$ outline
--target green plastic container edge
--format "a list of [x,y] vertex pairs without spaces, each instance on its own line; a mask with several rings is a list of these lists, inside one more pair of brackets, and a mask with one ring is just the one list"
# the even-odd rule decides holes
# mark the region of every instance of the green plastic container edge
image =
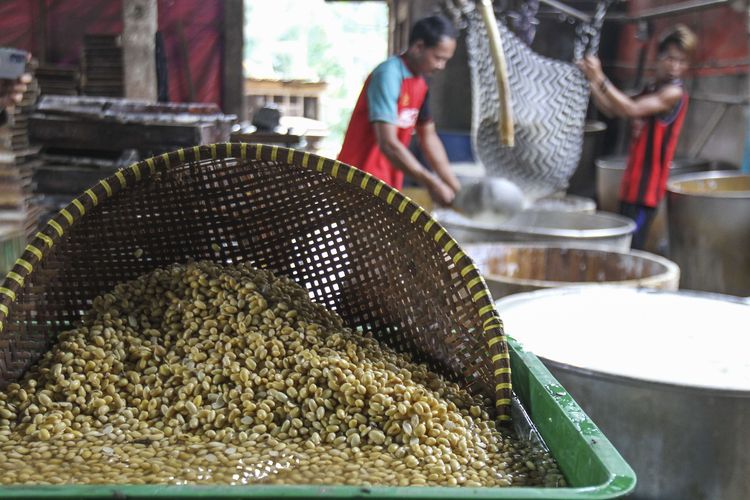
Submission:
[[607,499],[625,496],[635,488],[636,480],[634,472],[611,444],[534,354],[527,352],[512,337],[509,341],[514,389],[572,487],[556,488],[523,487],[487,488],[416,487],[276,485],[231,486],[201,485],[73,485],[51,486],[16,486],[0,487],[0,498],[104,498],[127,499],[150,498],[311,498],[432,499],[465,498],[504,499]]

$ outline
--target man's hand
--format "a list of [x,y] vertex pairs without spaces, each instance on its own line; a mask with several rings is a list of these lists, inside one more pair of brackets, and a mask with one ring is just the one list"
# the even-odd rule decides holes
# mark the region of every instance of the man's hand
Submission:
[[23,75],[16,80],[0,80],[0,108],[4,108],[8,106],[20,104],[23,98],[23,94],[27,89],[28,84],[32,81],[32,76],[28,73]]
[[436,203],[441,206],[450,206],[455,198],[457,190],[455,191],[438,177],[431,174],[426,178],[428,179],[425,184],[431,196]]
[[589,81],[595,82],[603,79],[604,77],[600,59],[596,56],[592,55],[588,55],[576,63],[578,67],[582,70]]

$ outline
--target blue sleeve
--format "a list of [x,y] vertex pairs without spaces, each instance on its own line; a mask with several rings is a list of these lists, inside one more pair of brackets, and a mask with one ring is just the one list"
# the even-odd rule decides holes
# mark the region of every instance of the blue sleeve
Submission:
[[369,118],[369,122],[380,121],[393,124],[397,124],[397,104],[401,92],[402,76],[398,70],[398,66],[387,61],[373,71],[367,91],[367,98]]

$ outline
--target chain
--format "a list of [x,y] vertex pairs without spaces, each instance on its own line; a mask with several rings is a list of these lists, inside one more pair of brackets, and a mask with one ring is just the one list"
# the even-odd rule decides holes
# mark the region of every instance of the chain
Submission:
[[518,12],[510,12],[508,15],[513,25],[514,31],[518,37],[522,40],[529,46],[532,44],[536,33],[536,26],[540,23],[536,17],[539,9],[539,0],[528,0],[522,4]]
[[574,60],[579,60],[583,58],[584,53],[594,54],[598,53],[601,31],[606,13],[609,6],[615,0],[598,0],[594,15],[590,23],[579,23],[576,27],[576,39],[574,47]]

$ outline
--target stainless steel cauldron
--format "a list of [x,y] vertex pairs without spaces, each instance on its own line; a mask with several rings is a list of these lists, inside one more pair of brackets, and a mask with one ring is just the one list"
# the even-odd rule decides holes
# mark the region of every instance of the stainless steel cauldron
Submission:
[[743,500],[750,497],[750,355],[750,306],[735,298],[695,292],[669,292],[618,287],[573,287],[537,291],[509,296],[496,302],[507,333],[537,355],[607,436],[636,472],[638,482],[633,499]]

